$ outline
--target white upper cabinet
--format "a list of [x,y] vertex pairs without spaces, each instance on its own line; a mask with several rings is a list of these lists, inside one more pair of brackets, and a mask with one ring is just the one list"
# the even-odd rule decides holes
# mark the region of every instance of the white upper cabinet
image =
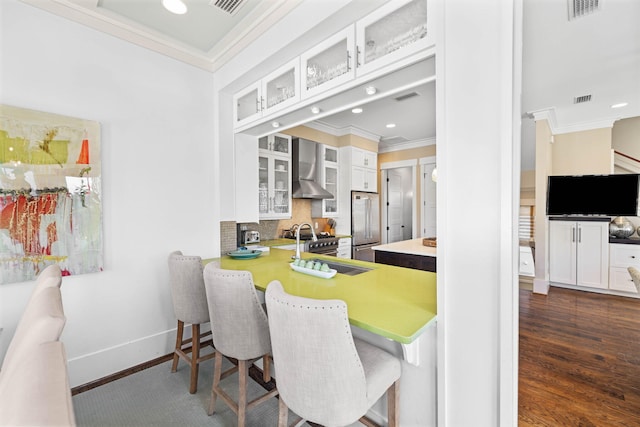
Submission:
[[297,103],[300,99],[300,81],[299,58],[296,58],[273,72],[262,79],[239,92],[234,97],[234,126],[237,127],[252,122],[270,114]]
[[234,129],[275,118],[272,114],[281,110],[288,112],[301,101],[320,95],[332,96],[331,90],[343,85],[347,86],[360,84],[359,77],[364,76],[374,78],[405,67],[421,53],[434,45],[433,28],[433,17],[427,7],[433,0],[394,0],[385,4],[368,15],[328,38],[254,84],[235,94],[234,99]]
[[357,74],[361,75],[390,64],[402,58],[417,52],[434,44],[431,14],[427,13],[427,0],[396,0],[381,7],[356,23],[357,61]]
[[300,60],[302,74],[301,78],[302,86],[301,90],[302,98],[307,98],[337,86],[354,78],[355,74],[354,59],[354,27],[350,26],[339,32],[303,54]]
[[362,167],[366,168],[377,169],[377,153],[370,151],[361,149],[356,147],[352,147],[352,166]]

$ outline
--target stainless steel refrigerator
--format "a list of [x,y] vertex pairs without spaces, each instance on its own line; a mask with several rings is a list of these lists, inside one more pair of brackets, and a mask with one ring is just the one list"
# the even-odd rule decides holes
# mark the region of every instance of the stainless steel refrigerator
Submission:
[[355,259],[374,262],[374,251],[370,248],[380,244],[380,216],[379,195],[376,193],[360,192],[353,191],[351,194],[351,211],[352,219],[351,223],[352,245],[352,258]]

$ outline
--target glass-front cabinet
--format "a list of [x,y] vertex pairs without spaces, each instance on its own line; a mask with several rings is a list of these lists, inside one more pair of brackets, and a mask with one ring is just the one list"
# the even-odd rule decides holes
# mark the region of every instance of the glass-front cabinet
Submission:
[[344,30],[334,35],[308,51],[301,55],[301,92],[302,98],[307,98],[339,85],[354,78],[355,74],[354,57],[354,27],[350,26]]
[[430,24],[431,16],[427,12],[427,0],[398,0],[388,3],[356,23],[357,61],[357,73],[360,75],[394,62],[401,58],[409,55],[434,44],[433,31]]
[[325,218],[338,216],[339,212],[338,205],[339,166],[338,157],[338,148],[329,146],[322,144],[318,144],[318,158],[320,161],[318,165],[320,173],[320,178],[322,186],[335,197],[329,199],[316,200],[312,201],[312,216]]
[[291,137],[287,135],[275,134],[259,138],[259,154],[258,159],[259,167],[258,180],[259,212],[260,219],[282,219],[291,217]]
[[238,127],[251,122],[287,107],[296,103],[300,100],[300,82],[299,59],[298,57],[276,70],[257,82],[237,93],[234,97],[234,126]]

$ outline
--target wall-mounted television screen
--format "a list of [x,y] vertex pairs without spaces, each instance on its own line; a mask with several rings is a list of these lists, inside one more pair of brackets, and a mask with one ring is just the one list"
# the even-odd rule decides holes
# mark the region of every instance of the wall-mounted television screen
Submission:
[[613,175],[554,176],[549,176],[547,192],[547,215],[591,215],[614,216],[640,216],[638,210],[639,174],[617,174]]

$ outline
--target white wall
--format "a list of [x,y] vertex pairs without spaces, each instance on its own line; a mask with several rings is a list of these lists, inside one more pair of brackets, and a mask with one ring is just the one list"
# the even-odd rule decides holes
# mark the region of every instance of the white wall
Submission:
[[[166,260],[170,251],[178,249],[207,257],[219,255],[219,214],[213,198],[217,184],[211,165],[216,149],[213,140],[213,78],[211,74],[13,0],[4,0],[0,3],[2,52],[0,83],[0,103],[98,121],[102,127],[102,172],[104,251],[104,272],[64,278],[62,290],[67,323],[62,337],[68,352],[71,386],[79,385],[170,352],[175,338],[175,323],[168,285]],[[0,358],[3,356],[34,282],[0,285],[0,326],[4,328]]]

